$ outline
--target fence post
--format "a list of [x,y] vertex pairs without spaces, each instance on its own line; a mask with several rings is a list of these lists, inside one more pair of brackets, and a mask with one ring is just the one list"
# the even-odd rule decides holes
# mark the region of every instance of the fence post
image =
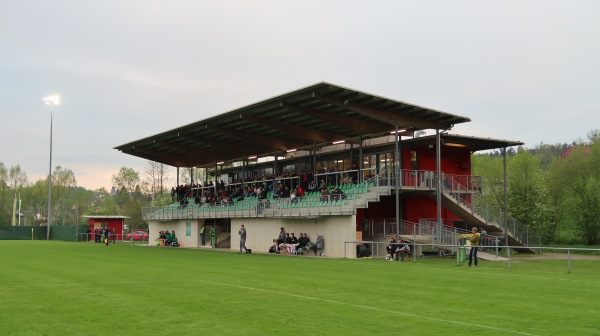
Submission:
[[570,249],[567,249],[568,255],[568,274],[571,274],[572,270],[571,261],[571,256]]

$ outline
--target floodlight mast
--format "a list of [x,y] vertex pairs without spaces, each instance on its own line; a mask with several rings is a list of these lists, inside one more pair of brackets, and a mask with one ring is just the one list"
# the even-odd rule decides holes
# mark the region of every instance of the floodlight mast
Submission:
[[51,111],[50,120],[50,142],[49,163],[48,186],[48,202],[47,225],[47,240],[51,239],[50,238],[51,216],[51,187],[52,183],[51,179],[52,175],[52,126],[53,108],[60,103],[60,99],[58,95],[54,95],[43,98],[45,103],[50,106],[50,113]]

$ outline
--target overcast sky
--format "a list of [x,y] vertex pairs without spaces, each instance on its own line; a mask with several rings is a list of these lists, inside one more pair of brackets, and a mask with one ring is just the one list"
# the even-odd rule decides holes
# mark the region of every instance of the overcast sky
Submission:
[[472,118],[469,124],[456,126],[452,133],[523,141],[531,148],[541,143],[569,143],[600,127],[600,1],[445,1],[194,1],[186,0],[152,1],[148,0],[60,1],[0,0],[0,161],[8,167],[20,165],[32,183],[47,176],[49,160],[50,110],[41,99],[50,94],[59,94],[63,100],[53,113],[53,164],[73,170],[80,186],[90,189],[111,188],[111,178],[123,165],[143,172],[144,160],[118,152],[114,147],[322,81],[327,82]]

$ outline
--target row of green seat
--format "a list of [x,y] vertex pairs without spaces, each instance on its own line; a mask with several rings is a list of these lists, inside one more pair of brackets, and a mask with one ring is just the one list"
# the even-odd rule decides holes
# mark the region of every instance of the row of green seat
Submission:
[[[321,191],[308,192],[305,197],[296,202],[290,202],[290,199],[282,199],[274,198],[273,192],[269,191],[267,195],[267,200],[272,204],[276,204],[281,203],[281,208],[315,207],[320,206],[337,206],[344,205],[346,200],[350,200],[354,199],[356,194],[367,193],[368,187],[372,187],[375,185],[372,181],[359,184],[347,184],[331,187],[328,189],[340,188],[345,194],[345,199],[341,200],[321,201]],[[159,213],[187,212],[191,209],[197,210],[202,212],[251,210],[256,209],[260,200],[259,196],[250,196],[236,199],[231,203],[225,205],[217,204],[212,205],[194,204],[194,198],[188,198],[188,204],[182,208],[179,202],[175,202],[157,211]]]

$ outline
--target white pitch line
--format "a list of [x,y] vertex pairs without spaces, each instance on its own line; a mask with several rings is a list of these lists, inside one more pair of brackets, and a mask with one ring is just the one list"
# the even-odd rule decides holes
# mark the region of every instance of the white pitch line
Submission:
[[390,310],[379,308],[332,300],[295,294],[245,286],[225,283],[221,283],[212,281],[197,279],[197,281],[211,284],[237,288],[262,292],[279,295],[285,295],[298,298],[319,301],[336,304],[350,306],[358,308],[382,312],[394,314],[413,318],[434,321],[438,322],[449,323],[498,331],[522,335],[537,336],[534,334],[513,330],[478,324],[459,321],[449,320],[419,315]]

